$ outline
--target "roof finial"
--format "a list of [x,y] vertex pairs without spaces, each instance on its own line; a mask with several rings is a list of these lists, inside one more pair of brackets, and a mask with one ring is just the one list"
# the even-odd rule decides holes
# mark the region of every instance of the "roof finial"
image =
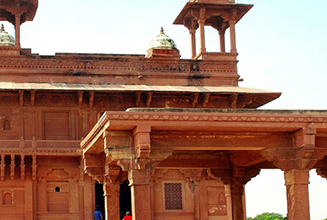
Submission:
[[1,32],[5,32],[4,26],[2,22],[1,27]]
[[162,26],[161,25],[160,34],[164,34],[164,30]]

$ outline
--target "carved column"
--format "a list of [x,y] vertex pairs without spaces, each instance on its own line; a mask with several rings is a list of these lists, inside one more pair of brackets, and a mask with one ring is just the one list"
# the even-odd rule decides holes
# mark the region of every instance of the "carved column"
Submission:
[[2,182],[5,178],[5,166],[6,168],[5,159],[5,155],[3,154],[1,154],[1,161],[0,170],[1,176],[0,174],[1,177]]
[[119,175],[121,170],[119,166],[114,166],[106,165],[105,172],[105,180],[103,186],[104,195],[105,203],[105,219],[108,220],[119,220],[120,218],[120,183],[118,180]]
[[233,53],[237,53],[236,46],[236,38],[235,27],[236,21],[234,20],[230,21],[229,20],[230,32],[230,43],[231,51],[229,52]]
[[205,43],[205,37],[204,28],[205,20],[206,8],[202,7],[203,8],[200,8],[199,12],[200,18],[198,20],[199,28],[199,32],[200,38],[199,36],[200,44],[200,52],[201,54],[206,52]]
[[13,180],[14,180],[15,174],[15,155],[13,154],[11,154],[11,158],[10,169],[10,179]]
[[189,31],[191,40],[191,58],[194,58],[196,55],[196,43],[195,34],[197,27],[198,29],[198,24],[195,18],[190,18],[192,19],[185,19],[183,22],[185,27],[187,27]]
[[292,134],[293,142],[293,146],[281,148],[266,148],[261,153],[267,160],[273,162],[275,166],[284,171],[284,176],[287,193],[288,220],[301,220],[310,219],[308,187],[309,171],[318,161],[324,157],[326,153],[326,149],[322,149],[315,147],[315,136],[316,132],[315,128],[305,127]]
[[225,53],[225,29],[220,29],[218,33],[219,33],[220,43],[220,49],[221,53]]
[[25,178],[25,166],[26,168],[25,161],[25,155],[23,154],[21,154],[20,171],[21,169],[21,180],[24,180]]
[[235,34],[236,17],[238,12],[235,8],[233,11],[232,9],[231,16],[231,20],[229,20],[230,32],[230,41],[231,53],[237,53],[236,46],[236,32]]
[[309,206],[309,194],[308,190],[309,178],[309,169],[303,170],[295,170],[285,171],[284,174],[286,188],[287,194],[287,199],[288,219],[291,220],[305,220],[310,219]]
[[206,52],[205,44],[205,40],[204,27],[205,20],[200,20],[198,21],[199,25],[199,32],[200,48],[200,53],[202,54]]
[[196,55],[196,46],[195,31],[197,30],[193,29],[189,29],[189,31],[191,39],[191,58],[194,58]]
[[21,16],[18,12],[16,15],[15,13],[15,45],[16,47],[20,47],[20,22]]
[[37,209],[38,204],[37,203],[38,199],[37,192],[37,180],[36,176],[37,172],[37,160],[36,155],[32,155],[32,166],[31,164],[32,172],[32,177],[33,193],[33,219],[37,219]]
[[149,168],[141,170],[134,169],[129,171],[129,180],[131,189],[132,205],[132,209],[133,219],[136,220],[151,220],[152,207],[151,204],[151,173]]
[[246,219],[244,215],[245,207],[243,207],[244,186],[244,185],[240,183],[231,182],[231,183],[225,185],[225,193],[227,205],[228,220],[244,220]]
[[120,183],[118,182],[111,182],[108,180],[104,182],[103,187],[105,203],[105,219],[108,220],[119,220],[120,218],[120,204],[119,199],[120,193],[119,195],[120,187]]

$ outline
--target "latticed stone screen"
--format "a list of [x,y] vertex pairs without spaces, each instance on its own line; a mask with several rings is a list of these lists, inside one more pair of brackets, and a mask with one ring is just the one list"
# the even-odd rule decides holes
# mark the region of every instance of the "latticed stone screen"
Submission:
[[180,183],[164,183],[165,201],[165,209],[168,210],[181,210],[183,209],[182,198],[182,184]]

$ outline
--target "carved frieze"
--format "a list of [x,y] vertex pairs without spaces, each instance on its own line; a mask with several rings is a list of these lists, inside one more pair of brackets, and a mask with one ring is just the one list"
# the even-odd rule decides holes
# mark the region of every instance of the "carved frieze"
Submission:
[[232,122],[269,122],[273,123],[290,122],[309,123],[307,122],[314,123],[318,123],[327,122],[327,117],[323,115],[319,115],[313,116],[308,117],[302,114],[294,115],[290,116],[288,115],[282,116],[284,115],[274,114],[266,115],[264,114],[248,115],[240,113],[241,114],[226,114],[222,113],[216,114],[204,114],[206,115],[201,114],[197,115],[197,114],[190,115],[182,114],[175,115],[171,114],[162,114],[162,111],[158,114],[149,113],[145,112],[132,114],[132,112],[122,114],[116,111],[115,113],[108,115],[108,119],[121,120],[132,120],[136,119],[145,120],[179,121],[209,121]]
[[[105,60],[97,60],[96,58],[93,60],[77,60],[73,61],[60,57],[52,57],[47,59],[32,59],[26,58],[14,59],[4,58],[0,60],[0,69],[28,69],[32,68],[39,69],[48,69],[77,70],[95,70],[100,71],[104,70],[108,71],[124,71],[129,72],[129,71],[152,72],[191,72],[197,71],[204,72],[237,72],[236,61],[205,62],[197,64],[195,69],[194,67],[195,63],[185,62],[146,62],[138,61],[138,59],[108,58]],[[229,54],[224,54],[225,56]]]

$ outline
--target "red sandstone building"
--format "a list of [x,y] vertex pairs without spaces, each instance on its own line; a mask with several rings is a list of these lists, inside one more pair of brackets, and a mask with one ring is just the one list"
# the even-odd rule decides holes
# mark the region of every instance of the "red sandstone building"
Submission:
[[[40,56],[20,47],[20,25],[26,21],[32,21],[38,6],[38,0],[0,0],[0,20],[10,21],[15,27],[15,39],[1,28],[0,36],[0,220],[50,220],[91,220],[96,205],[103,209],[106,219],[120,220],[124,212],[131,210],[135,220],[171,220],[175,219],[200,220],[245,220],[244,185],[266,167],[284,170],[287,193],[288,215],[289,220],[309,220],[308,173],[313,167],[325,178],[327,165],[325,157],[327,149],[327,113],[323,111],[297,111],[255,110],[259,107],[279,97],[281,93],[238,87],[238,81],[235,24],[251,9],[252,5],[237,4],[232,0],[189,0],[173,23],[182,24],[190,31],[192,50],[192,59],[181,59],[175,43],[162,32],[153,40],[146,56],[132,55],[58,53],[54,56]],[[205,48],[204,26],[210,26],[218,31],[220,38],[220,52],[208,53]],[[199,32],[199,50],[196,50],[195,31]],[[230,40],[230,52],[225,49],[225,40]],[[230,31],[230,39],[225,39],[225,31]]]

